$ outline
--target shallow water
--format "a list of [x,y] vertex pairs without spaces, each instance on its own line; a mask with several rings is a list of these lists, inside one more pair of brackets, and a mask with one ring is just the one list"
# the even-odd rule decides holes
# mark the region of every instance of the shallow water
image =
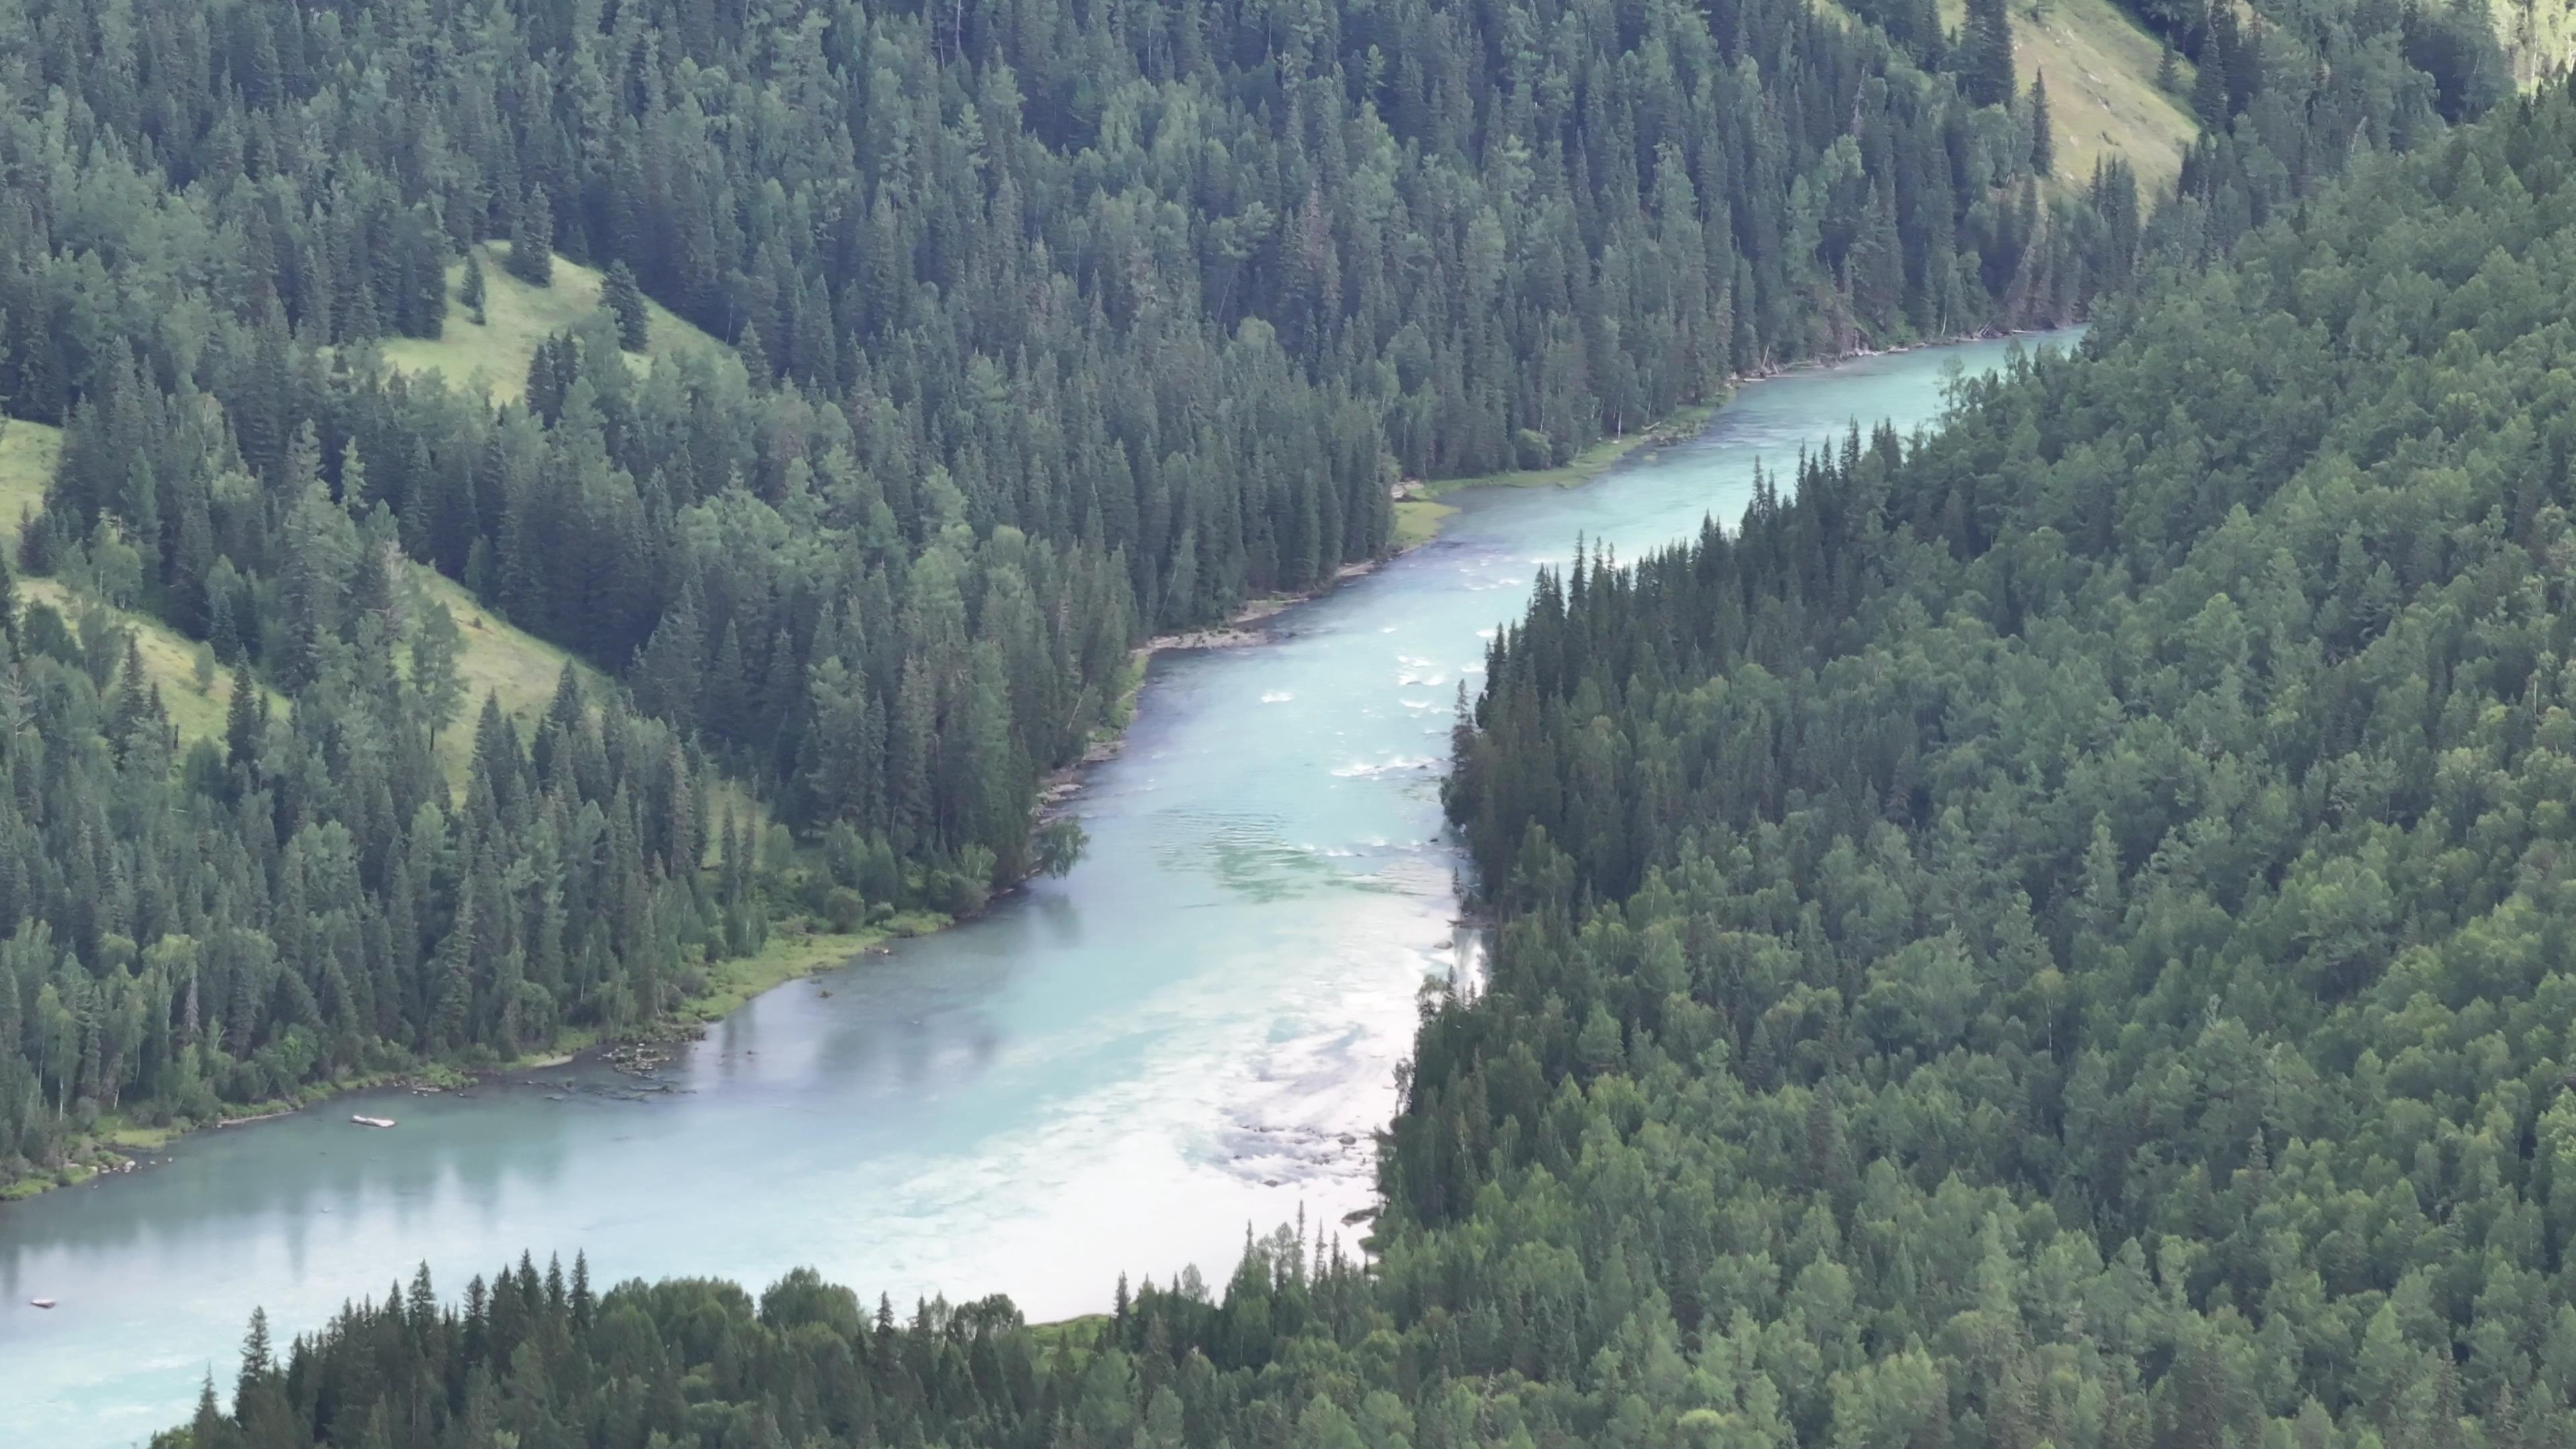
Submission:
[[[1370,1133],[1387,1118],[1424,980],[1474,968],[1454,923],[1459,857],[1443,835],[1436,790],[1458,687],[1474,689],[1486,638],[1523,604],[1536,567],[1568,558],[1579,535],[1631,555],[1741,513],[1755,460],[1783,472],[1800,446],[1885,417],[1909,427],[1934,415],[1947,369],[1996,366],[2006,344],[1980,342],[1793,374],[1745,389],[1703,435],[1578,489],[1488,490],[1464,496],[1442,539],[1277,620],[1276,643],[1157,660],[1124,755],[1098,770],[1078,802],[1091,849],[1068,878],[1038,883],[976,922],[757,999],[672,1061],[660,1093],[596,1068],[537,1072],[463,1095],[366,1094],[286,1119],[182,1140],[164,1165],[0,1209],[0,1442],[82,1449],[135,1443],[184,1417],[209,1366],[227,1383],[247,1313],[265,1303],[280,1334],[312,1329],[344,1300],[382,1292],[425,1260],[445,1292],[519,1254],[587,1251],[596,1278],[720,1274],[759,1284],[804,1263],[867,1294],[975,1296],[1005,1290],[1036,1320],[1105,1308],[1119,1272],[1165,1279],[1190,1262],[1221,1281],[1251,1225],[1335,1223],[1369,1201]],[[352,1126],[352,1112],[399,1118],[393,1132]]]

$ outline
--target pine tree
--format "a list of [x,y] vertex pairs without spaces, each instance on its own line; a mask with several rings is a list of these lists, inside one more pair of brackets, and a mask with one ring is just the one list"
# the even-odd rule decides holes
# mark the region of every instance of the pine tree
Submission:
[[2015,88],[2012,41],[2006,0],[1968,0],[1964,30],[1956,54],[1963,91],[1974,104],[1986,106],[2011,106]]
[[479,259],[479,248],[468,247],[466,251],[461,298],[468,309],[471,321],[478,326],[487,325],[486,302],[486,281]]
[[453,720],[465,694],[459,669],[463,651],[463,638],[449,609],[440,600],[424,599],[410,644],[410,682],[414,694],[421,701],[422,715],[429,739],[434,743],[437,733]]
[[649,343],[649,317],[644,297],[631,270],[623,260],[613,263],[607,272],[604,289],[604,300],[616,319],[621,348],[630,352],[643,352]]
[[2161,40],[2158,66],[2153,85],[2160,94],[2176,95],[2181,89],[2178,54],[2170,38],[2166,37]]
[[775,380],[769,356],[757,324],[746,322],[736,341],[736,350],[743,362],[755,389],[765,390],[772,386]]
[[235,1400],[237,1409],[245,1403],[274,1370],[273,1352],[268,1320],[263,1307],[254,1307],[242,1345]]
[[2054,175],[2055,149],[2044,75],[2035,74],[2030,93],[2031,163],[2034,173],[2045,179]]
[[535,287],[548,288],[552,282],[554,233],[551,201],[542,187],[531,186],[522,201],[508,259],[508,270],[515,276]]
[[2213,4],[2202,32],[2205,38],[2197,58],[2197,70],[2191,95],[2193,110],[2203,129],[2215,133],[2223,131],[2233,110],[2229,89],[2229,74],[2238,34],[2231,7]]

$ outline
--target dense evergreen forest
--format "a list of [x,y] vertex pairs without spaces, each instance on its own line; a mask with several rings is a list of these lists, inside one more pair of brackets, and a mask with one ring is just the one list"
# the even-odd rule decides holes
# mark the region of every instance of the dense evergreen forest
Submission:
[[[1112,716],[1137,640],[1382,553],[1395,480],[1554,463],[1767,368],[1814,355],[2077,317],[2147,246],[2142,198],[2116,165],[2074,188],[2048,181],[2046,106],[2017,85],[1999,8],[1950,43],[1771,0],[1719,4],[880,6],[798,0],[339,0],[318,4],[15,0],[0,5],[0,399],[13,417],[62,428],[62,459],[15,564],[205,644],[238,715],[221,740],[180,740],[112,614],[13,606],[0,686],[24,726],[0,741],[14,791],[0,801],[0,1167],[51,1168],[97,1119],[192,1120],[326,1079],[641,1023],[788,914],[859,925],[904,909],[962,912],[1061,852],[1033,835],[1035,787]],[[540,288],[566,263],[604,271],[606,306],[493,385],[388,364],[392,344],[486,327],[487,261]],[[455,684],[453,619],[413,585],[423,565],[604,674],[532,724],[498,716]],[[725,345],[651,358],[648,297]],[[471,768],[442,775],[428,749],[471,728]]]
[[2576,94],[2556,85],[2406,158],[2376,158],[2244,237],[2221,267],[2170,271],[2106,310],[2077,357],[2035,357],[1960,389],[1939,433],[1854,435],[1761,487],[1745,524],[1631,563],[1581,559],[1491,646],[1485,694],[1462,709],[1450,797],[1496,917],[1490,979],[1430,1003],[1381,1166],[1382,1207],[1366,1269],[1302,1230],[1255,1242],[1227,1285],[1145,1285],[1103,1322],[1036,1331],[999,1299],[897,1315],[800,1273],[760,1295],[705,1281],[592,1290],[523,1260],[445,1307],[421,1280],[278,1352],[255,1321],[227,1413],[216,1390],[173,1444],[233,1446],[1281,1445],[1506,1445],[2494,1449],[2576,1443],[2576,1064],[2569,1055],[2576,530]]
[[[881,6],[799,0],[343,0],[322,4],[13,0],[0,6],[0,404],[63,431],[62,461],[15,562],[201,643],[234,681],[235,719],[220,742],[177,736],[112,613],[11,607],[0,683],[22,728],[0,743],[16,791],[0,803],[0,1172],[52,1169],[101,1116],[163,1122],[427,1058],[511,1055],[567,1027],[615,1033],[649,1020],[788,915],[852,927],[912,909],[961,913],[1064,851],[1033,834],[1035,786],[1112,718],[1135,641],[1383,552],[1393,481],[1555,463],[1768,368],[1814,355],[2075,318],[2144,263],[2204,261],[2358,155],[2418,144],[2492,101],[2507,67],[2474,7],[2212,10],[2169,25],[2197,66],[2210,136],[2153,216],[2123,166],[2056,183],[2048,102],[2016,79],[2003,0],[1946,34],[1929,4],[1714,3]],[[486,259],[543,288],[562,259],[604,271],[606,306],[494,386],[386,363],[388,344],[485,328]],[[605,674],[523,728],[463,692],[450,616],[411,583],[423,565]],[[649,296],[726,346],[650,357]],[[426,749],[471,727],[472,767],[440,774]]]

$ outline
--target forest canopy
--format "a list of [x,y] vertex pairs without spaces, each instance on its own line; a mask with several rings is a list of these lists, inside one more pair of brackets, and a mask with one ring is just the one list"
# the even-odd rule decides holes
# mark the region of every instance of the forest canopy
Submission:
[[[1034,833],[1038,784],[1117,722],[1136,643],[1383,554],[1398,481],[1554,465],[1769,369],[1816,356],[2077,319],[2142,268],[2205,263],[2360,157],[2427,144],[2501,95],[2493,30],[2472,6],[2224,7],[2155,20],[2194,58],[2204,136],[2170,197],[2144,197],[2116,158],[2076,184],[2053,176],[2050,102],[2016,74],[2003,0],[1946,32],[1930,3],[1712,2],[860,6],[847,0],[326,1],[22,0],[0,6],[0,405],[61,433],[60,458],[14,564],[77,602],[7,604],[0,684],[39,728],[0,745],[0,1071],[0,1175],[65,1175],[103,1127],[181,1122],[427,1061],[502,1061],[560,1036],[642,1030],[784,922],[851,930],[968,911],[1064,854]],[[457,617],[420,587],[429,569],[469,604],[574,656],[549,708],[487,709],[460,681]],[[557,295],[578,275],[602,305],[532,344],[521,376],[472,378],[417,364],[423,344],[497,336],[496,298]],[[137,641],[160,630],[202,655],[194,702],[234,718],[185,739]]]
[[[2017,88],[1963,90],[1943,56],[1785,0],[1683,5],[872,6],[816,0],[21,2],[0,6],[0,399],[14,418],[61,429],[60,461],[13,561],[82,603],[9,608],[0,679],[41,729],[0,742],[0,1014],[0,1170],[57,1172],[102,1121],[173,1122],[428,1060],[504,1060],[559,1033],[637,1030],[790,918],[855,930],[914,913],[964,914],[1054,856],[1032,837],[1038,784],[1114,723],[1136,643],[1383,553],[1396,481],[1555,463],[1773,366],[1849,349],[2076,318],[2147,246],[2136,188],[2117,166],[2072,189],[2043,183]],[[503,715],[458,686],[451,611],[422,604],[421,570],[574,658],[553,708]],[[477,379],[388,360],[502,327],[499,300],[564,288],[581,267],[603,305],[536,343],[521,376]],[[223,736],[182,739],[132,640],[164,626],[230,680]],[[651,307],[712,340],[664,349]],[[436,769],[436,745],[472,733],[466,769]]]
[[591,1293],[523,1262],[443,1308],[424,1281],[277,1353],[256,1324],[229,1414],[213,1395],[177,1443],[254,1446],[967,1444],[1184,1445],[2209,1446],[2516,1449],[2576,1441],[2576,1060],[2570,1060],[2571,788],[2576,788],[2576,497],[2576,98],[2556,86],[2284,207],[2210,270],[2165,269],[2104,312],[2075,356],[2038,355],[1959,387],[1942,428],[1911,439],[1857,430],[1766,481],[1743,522],[1629,564],[1582,558],[1492,644],[1485,691],[1461,716],[1450,799],[1495,918],[1490,979],[1430,1003],[1380,1170],[1384,1202],[1364,1266],[1304,1231],[1254,1242],[1228,1283],[1144,1285],[1101,1322],[1033,1330],[1004,1303],[924,1304],[909,1323],[799,1274],[763,1294],[692,1281]]

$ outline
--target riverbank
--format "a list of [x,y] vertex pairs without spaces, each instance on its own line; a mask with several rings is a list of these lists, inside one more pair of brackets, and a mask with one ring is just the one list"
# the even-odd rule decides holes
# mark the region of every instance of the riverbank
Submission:
[[1920,341],[1887,348],[1861,348],[1831,357],[1813,358],[1731,378],[1716,399],[1676,409],[1635,434],[1599,440],[1564,464],[1541,469],[1517,470],[1454,478],[1405,480],[1395,495],[1394,545],[1398,554],[1436,540],[1444,521],[1459,511],[1456,505],[1439,501],[1448,495],[1472,489],[1570,487],[1588,483],[1629,460],[1649,461],[1660,449],[1696,439],[1742,387],[1785,376],[1867,360],[1974,342],[2039,335],[2039,329],[2017,329],[1965,337]]
[[[596,1028],[566,1029],[541,1048],[509,1061],[469,1064],[429,1063],[395,1069],[347,1073],[304,1086],[290,1096],[250,1104],[224,1103],[225,1114],[209,1122],[180,1117],[163,1124],[133,1123],[113,1113],[102,1117],[67,1150],[63,1166],[22,1172],[0,1179],[0,1206],[106,1176],[141,1171],[180,1138],[285,1118],[355,1093],[393,1088],[432,1092],[466,1089],[508,1074],[564,1065],[610,1044]],[[705,983],[660,1019],[629,1035],[636,1040],[692,1035],[775,987],[837,967],[860,955],[884,950],[892,940],[928,934],[954,923],[949,917],[933,912],[905,912],[857,932],[840,933],[780,928],[760,953],[708,965]]]
[[1317,588],[1294,593],[1266,595],[1246,602],[1221,624],[1155,636],[1131,652],[1128,669],[1108,721],[1095,730],[1082,756],[1051,773],[1040,786],[1039,806],[1042,813],[1052,813],[1079,794],[1090,770],[1115,758],[1123,749],[1152,657],[1165,651],[1234,649],[1266,643],[1274,636],[1263,624],[1294,606],[1319,599],[1341,585],[1375,571],[1385,560],[1371,559],[1345,564]]
[[[1563,557],[1578,534],[1637,557],[1742,506],[1754,457],[1841,435],[1851,417],[1890,418],[1902,432],[1936,412],[1949,354],[1934,351],[1740,391],[1745,420],[1593,487],[1479,494],[1432,552],[1354,583],[1322,606],[1254,621],[1279,647],[1196,651],[1154,663],[1126,756],[1103,767],[1076,803],[1090,844],[1078,870],[1005,898],[982,918],[820,979],[772,991],[668,1066],[673,1092],[631,1105],[515,1087],[385,1109],[353,1099],[334,1114],[179,1150],[171,1166],[0,1211],[14,1291],[60,1299],[63,1312],[0,1312],[8,1382],[45,1391],[1,1398],[19,1438],[67,1449],[121,1449],[124,1425],[185,1422],[211,1346],[237,1341],[251,1305],[265,1304],[274,1333],[305,1331],[424,1260],[450,1290],[524,1249],[583,1248],[596,1275],[656,1277],[676,1272],[765,1284],[803,1262],[900,1302],[1003,1285],[1034,1323],[1105,1311],[1118,1273],[1169,1283],[1190,1263],[1219,1285],[1241,1251],[1244,1227],[1305,1219],[1352,1244],[1367,1226],[1342,1220],[1375,1199],[1370,1137],[1396,1109],[1394,1069],[1412,1051],[1421,982],[1466,973],[1436,778],[1450,688],[1487,650],[1481,632],[1523,608],[1533,559]],[[1123,650],[1093,686],[1100,706],[1121,697]],[[380,1134],[344,1124],[351,1111],[383,1112],[404,1125]],[[1964,351],[1971,373],[1996,367],[2005,347]]]
[[1639,432],[1598,441],[1563,464],[1545,468],[1430,480],[1406,480],[1395,497],[1394,543],[1400,553],[1434,541],[1446,519],[1458,513],[1457,506],[1439,501],[1446,495],[1471,489],[1573,487],[1592,481],[1633,457],[1651,457],[1659,449],[1695,438],[1732,396],[1732,387],[1718,399],[1677,409]]
[[[0,1176],[0,1206],[98,1178],[141,1170],[180,1137],[282,1118],[357,1092],[402,1086],[430,1092],[465,1088],[504,1074],[561,1066],[611,1043],[596,1028],[577,1028],[512,1061],[463,1064],[435,1063],[342,1075],[302,1087],[290,1096],[251,1104],[224,1103],[227,1115],[205,1123],[182,1116],[164,1124],[135,1123],[110,1113],[66,1148],[63,1164]],[[915,910],[849,934],[803,929],[801,922],[775,928],[768,946],[753,956],[712,963],[705,968],[706,982],[659,1019],[620,1039],[650,1040],[690,1034],[734,1012],[766,992],[886,947],[891,940],[927,935],[957,923],[945,914]],[[1235,648],[1265,642],[1270,636],[1263,621],[1377,568],[1379,559],[1347,564],[1316,589],[1249,600],[1220,625],[1156,636],[1134,650],[1112,707],[1079,758],[1049,775],[1035,803],[1041,812],[1051,812],[1079,793],[1088,770],[1115,757],[1124,745],[1152,656],[1167,650]]]

